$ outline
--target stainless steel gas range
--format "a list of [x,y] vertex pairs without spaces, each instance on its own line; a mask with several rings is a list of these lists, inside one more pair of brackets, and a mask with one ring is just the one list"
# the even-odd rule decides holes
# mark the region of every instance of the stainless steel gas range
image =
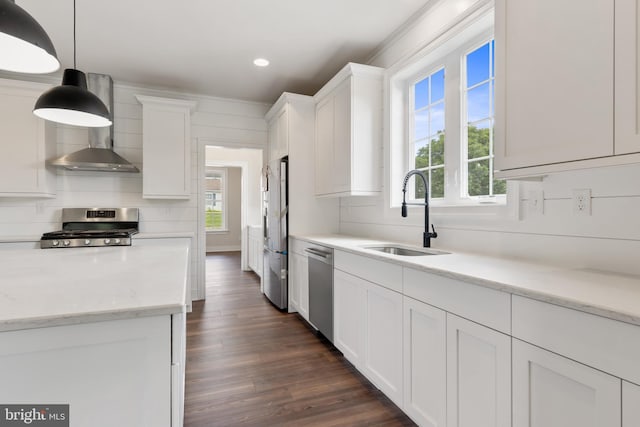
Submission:
[[131,246],[131,236],[139,232],[139,208],[62,208],[62,230],[42,234],[40,247],[44,249],[53,248]]

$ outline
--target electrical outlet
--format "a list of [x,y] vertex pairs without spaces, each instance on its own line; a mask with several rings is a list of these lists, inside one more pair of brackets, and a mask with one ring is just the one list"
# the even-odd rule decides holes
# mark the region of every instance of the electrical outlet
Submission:
[[591,215],[591,189],[574,189],[572,192],[572,197],[573,211],[575,215],[583,215],[587,216]]

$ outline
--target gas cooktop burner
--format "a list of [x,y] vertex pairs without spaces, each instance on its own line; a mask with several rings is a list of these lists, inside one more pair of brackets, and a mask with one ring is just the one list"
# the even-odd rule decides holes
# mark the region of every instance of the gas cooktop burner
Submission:
[[41,248],[95,247],[112,246],[131,246],[131,236],[138,232],[138,208],[101,209],[97,208],[84,209],[72,208],[64,208],[62,214],[63,230],[45,233],[41,236]]

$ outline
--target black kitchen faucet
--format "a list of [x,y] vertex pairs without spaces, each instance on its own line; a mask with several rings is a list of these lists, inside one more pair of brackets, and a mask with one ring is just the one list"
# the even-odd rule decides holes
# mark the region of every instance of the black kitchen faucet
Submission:
[[[429,214],[428,191],[429,185],[424,173],[418,170],[410,170],[407,174],[404,179],[402,191],[403,195],[402,209],[401,211],[402,217],[407,217],[407,205],[424,205],[425,209],[424,220],[425,218],[425,230],[423,234],[423,247],[429,248],[431,244],[431,238],[437,238],[437,234],[433,225],[431,225],[433,232],[429,232]],[[425,191],[425,198],[424,203],[406,203],[406,188],[409,178],[413,175],[417,175],[421,177],[424,183]]]

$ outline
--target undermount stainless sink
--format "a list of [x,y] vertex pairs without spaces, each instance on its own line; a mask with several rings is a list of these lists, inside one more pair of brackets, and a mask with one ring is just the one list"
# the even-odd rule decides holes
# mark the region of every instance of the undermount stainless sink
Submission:
[[387,245],[383,246],[363,246],[364,249],[368,249],[385,253],[393,255],[404,256],[421,256],[436,255],[449,254],[448,252],[436,250],[428,248],[409,248],[400,246],[392,245]]

